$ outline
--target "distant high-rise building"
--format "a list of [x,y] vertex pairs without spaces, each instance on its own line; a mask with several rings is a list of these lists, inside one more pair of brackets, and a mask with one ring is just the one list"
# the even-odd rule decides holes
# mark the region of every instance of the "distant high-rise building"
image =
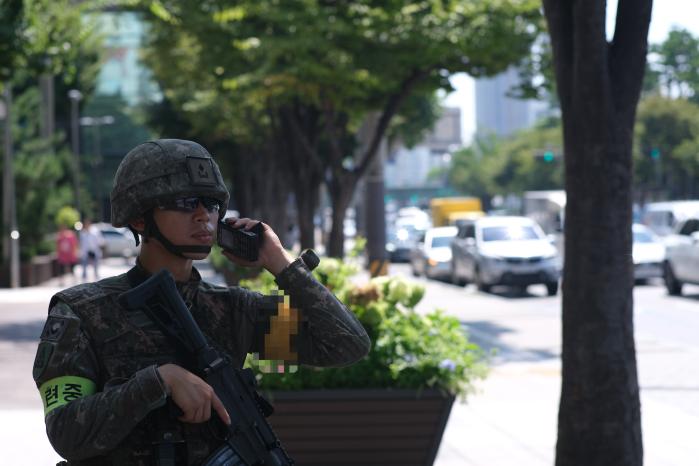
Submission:
[[518,85],[520,79],[516,69],[511,68],[495,77],[476,80],[475,88],[476,104],[476,135],[494,134],[498,136],[505,137],[523,129],[531,127],[545,112],[546,104],[538,101],[517,99],[507,96],[512,88]]
[[137,13],[129,12],[115,12],[107,11],[99,14],[98,18],[100,30],[105,37],[106,58],[98,77],[96,93],[104,95],[120,95],[128,105],[136,105],[146,101],[159,100],[161,95],[157,85],[152,81],[149,70],[142,64],[139,57],[140,51],[145,35],[146,24]]
[[419,144],[412,148],[408,148],[400,145],[391,149],[384,166],[384,176],[386,191],[389,199],[398,200],[400,205],[416,204],[441,192],[446,188],[446,170],[450,165],[452,153],[462,146],[461,131],[461,111],[457,108],[445,107],[434,127]]

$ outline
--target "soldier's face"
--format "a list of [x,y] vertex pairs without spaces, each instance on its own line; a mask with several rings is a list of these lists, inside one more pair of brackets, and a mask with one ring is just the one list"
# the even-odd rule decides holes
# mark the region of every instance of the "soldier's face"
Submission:
[[[219,215],[217,211],[209,211],[200,203],[196,209],[191,212],[186,212],[175,210],[164,210],[156,208],[153,212],[154,219],[161,233],[173,244],[178,245],[213,246],[216,224]],[[197,260],[203,259],[209,254],[205,253],[184,253],[186,257]]]

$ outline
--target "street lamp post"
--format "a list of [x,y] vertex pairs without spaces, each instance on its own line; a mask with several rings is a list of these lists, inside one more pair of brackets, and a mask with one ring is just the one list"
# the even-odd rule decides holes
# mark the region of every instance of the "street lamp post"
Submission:
[[75,205],[78,212],[81,212],[80,194],[80,157],[79,112],[79,103],[82,98],[82,94],[79,90],[73,89],[68,92],[68,96],[71,102],[71,136],[72,150],[74,157],[74,173],[73,171],[74,187]]

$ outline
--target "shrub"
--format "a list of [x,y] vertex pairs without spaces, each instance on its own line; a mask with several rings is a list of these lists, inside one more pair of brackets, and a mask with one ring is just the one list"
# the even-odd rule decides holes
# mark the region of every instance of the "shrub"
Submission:
[[[284,373],[266,373],[267,365],[248,357],[247,365],[256,369],[261,389],[280,390],[347,388],[437,388],[462,397],[471,392],[473,381],[486,376],[486,355],[477,345],[469,341],[465,330],[457,319],[437,310],[423,315],[414,310],[424,295],[424,287],[396,276],[375,278],[361,284],[356,277],[359,268],[355,261],[324,258],[313,273],[318,280],[329,289],[354,312],[367,331],[372,341],[372,347],[367,357],[352,366],[341,368],[315,368],[303,366]],[[274,292],[276,286],[271,274],[264,272],[257,279],[240,282],[244,286],[268,294]]]
[[80,220],[80,215],[78,211],[74,208],[69,206],[64,206],[57,211],[55,218],[55,223],[58,227],[62,226],[66,228],[73,228],[76,223]]
[[224,276],[228,285],[231,286],[237,285],[239,280],[252,278],[256,276],[260,273],[261,269],[257,268],[245,267],[237,265],[224,256],[219,246],[214,246],[209,254],[208,258],[213,268]]

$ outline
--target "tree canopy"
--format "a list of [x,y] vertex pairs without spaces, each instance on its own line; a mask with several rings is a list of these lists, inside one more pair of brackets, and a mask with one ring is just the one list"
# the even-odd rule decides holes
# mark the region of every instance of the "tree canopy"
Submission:
[[699,103],[699,38],[695,36],[688,30],[681,28],[672,28],[664,42],[651,45],[646,80],[646,89],[661,93],[666,96],[676,98],[685,98]]
[[[341,2],[310,0],[256,2],[242,1],[233,6],[224,1],[190,2],[172,0],[147,3],[153,22],[153,36],[148,61],[172,106],[196,127],[230,140],[254,142],[248,149],[262,152],[258,142],[270,137],[277,142],[284,141],[284,148],[268,150],[279,163],[286,159],[297,201],[305,195],[294,188],[305,175],[313,186],[325,182],[335,213],[330,249],[332,255],[341,255],[343,217],[358,182],[376,156],[380,141],[388,134],[396,116],[407,111],[410,95],[430,96],[438,89],[450,89],[448,78],[452,73],[466,72],[474,76],[492,75],[521,60],[540,31],[541,21],[538,1],[520,0],[463,2],[457,1],[390,1],[360,0]],[[359,130],[373,114],[377,117],[371,131],[360,141]]]
[[[86,95],[90,94],[94,86],[98,69],[100,38],[83,15],[88,5],[79,6],[68,0],[32,0],[22,2],[22,9],[11,9],[15,28],[10,30],[10,23],[3,22],[2,36],[13,38],[12,46],[5,42],[0,48],[0,68],[6,67],[5,84],[11,86],[14,97],[11,119],[15,153],[14,166],[19,230],[21,234],[20,255],[24,260],[38,253],[49,252],[53,246],[45,241],[45,236],[56,228],[52,219],[61,206],[73,203],[73,161],[66,142],[70,108],[67,93],[69,89],[78,89]],[[41,137],[40,120],[42,102],[38,87],[40,75],[52,76],[54,85],[56,132],[51,140]],[[4,18],[13,2],[3,2],[1,10]]]

